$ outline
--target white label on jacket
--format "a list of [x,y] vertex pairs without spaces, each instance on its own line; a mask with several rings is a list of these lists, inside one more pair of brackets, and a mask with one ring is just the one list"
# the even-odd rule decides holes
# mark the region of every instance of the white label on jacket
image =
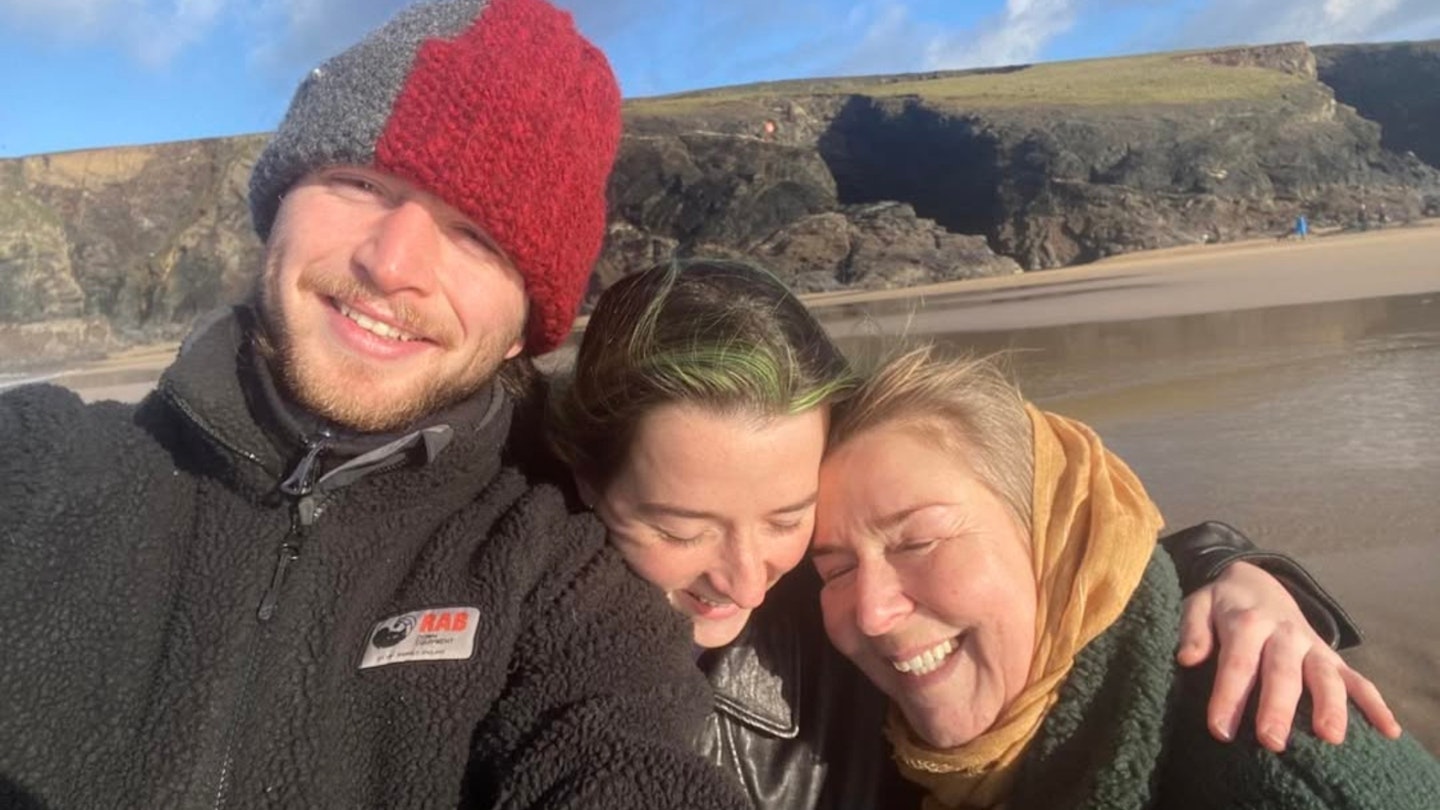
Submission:
[[470,658],[474,652],[479,610],[472,607],[452,607],[414,611],[378,622],[369,637],[359,669],[365,669],[398,663],[445,660],[462,660]]

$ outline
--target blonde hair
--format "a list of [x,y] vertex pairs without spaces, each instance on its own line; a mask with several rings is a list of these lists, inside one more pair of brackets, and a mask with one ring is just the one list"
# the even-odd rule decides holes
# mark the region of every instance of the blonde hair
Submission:
[[1028,532],[1031,528],[1032,491],[1034,476],[1033,429],[1022,394],[996,356],[947,358],[938,356],[933,346],[927,345],[906,352],[887,362],[833,411],[830,443],[832,449],[864,432],[891,425],[913,431],[959,455],[980,480],[1006,503]]

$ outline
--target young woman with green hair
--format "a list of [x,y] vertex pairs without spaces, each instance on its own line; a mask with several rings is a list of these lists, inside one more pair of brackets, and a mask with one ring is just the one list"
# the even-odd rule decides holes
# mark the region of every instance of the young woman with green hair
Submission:
[[[880,731],[886,714],[886,698],[826,643],[818,597],[820,585],[811,566],[800,566],[813,532],[820,469],[832,407],[857,386],[848,363],[804,305],[773,275],[745,263],[696,260],[664,264],[623,279],[603,294],[585,331],[572,377],[559,381],[550,399],[548,434],[558,457],[572,469],[581,499],[596,511],[634,571],[663,590],[671,604],[692,622],[698,662],[716,690],[715,708],[699,745],[717,764],[737,774],[758,808],[903,807],[915,794],[899,779]],[[1226,679],[1217,683],[1208,721],[1216,734],[1226,736],[1264,662],[1263,720],[1288,728],[1301,687],[1303,662],[1322,660],[1330,667],[1319,680],[1306,680],[1319,713],[1335,714],[1333,695],[1349,691],[1378,723],[1393,722],[1378,695],[1308,628],[1296,604],[1273,578],[1248,565],[1232,565],[1211,585],[1205,579],[1219,573],[1214,551],[1229,546],[1232,559],[1246,541],[1202,526],[1182,533],[1174,552],[1200,588],[1187,604],[1188,663],[1199,663],[1218,636]]]

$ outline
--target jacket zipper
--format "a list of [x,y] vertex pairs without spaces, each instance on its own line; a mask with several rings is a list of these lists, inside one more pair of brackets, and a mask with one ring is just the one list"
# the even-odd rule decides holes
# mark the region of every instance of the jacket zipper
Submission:
[[291,565],[299,559],[306,538],[323,507],[323,500],[313,492],[318,476],[320,456],[328,449],[331,437],[328,431],[322,430],[317,439],[306,442],[306,452],[291,474],[279,484],[279,490],[291,499],[290,527],[278,549],[272,574],[256,613],[259,627],[250,644],[250,653],[236,711],[226,735],[225,750],[213,805],[214,810],[222,810],[225,804],[233,756],[234,739],[238,727],[246,713],[258,666],[258,655],[262,631],[278,610],[280,593]]

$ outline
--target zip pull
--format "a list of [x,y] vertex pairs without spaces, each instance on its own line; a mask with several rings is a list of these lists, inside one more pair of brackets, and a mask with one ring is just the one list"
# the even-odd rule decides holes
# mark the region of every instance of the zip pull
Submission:
[[298,559],[300,550],[298,544],[287,542],[280,547],[271,580],[257,611],[257,617],[262,622],[267,622],[274,616],[278,608],[279,592],[284,582],[287,570],[291,563]]
[[292,498],[290,531],[279,549],[271,579],[257,611],[257,617],[262,622],[268,622],[277,612],[279,598],[289,567],[298,560],[303,542],[318,514],[318,503],[313,491],[316,483],[320,456],[328,449],[332,434],[328,429],[322,428],[317,438],[306,442],[306,453],[288,477],[280,483],[279,490]]
[[313,490],[317,477],[320,456],[328,448],[332,435],[328,429],[322,428],[317,439],[306,441],[306,453],[291,473],[279,486],[280,491],[292,497],[306,496]]

